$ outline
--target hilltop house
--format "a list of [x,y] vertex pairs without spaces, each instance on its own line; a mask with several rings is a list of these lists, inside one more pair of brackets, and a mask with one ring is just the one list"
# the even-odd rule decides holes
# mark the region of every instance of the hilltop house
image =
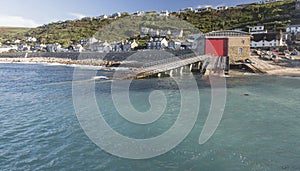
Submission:
[[210,11],[214,10],[212,9],[214,8],[207,6],[209,7],[201,7],[203,8],[199,7],[195,9],[195,13],[200,13]]
[[261,4],[265,4],[275,2],[280,1],[282,0],[261,0],[260,2]]
[[138,11],[134,13],[133,12],[133,16],[140,16],[144,15],[145,12],[143,11]]
[[113,14],[112,13],[111,18],[116,18],[121,17],[121,13],[119,12]]
[[169,14],[168,10],[165,10],[161,11],[159,15],[163,17],[168,17],[170,13]]
[[220,10],[224,10],[228,9],[228,6],[217,6],[217,8],[216,9],[220,11]]
[[189,7],[185,8],[180,9],[179,13],[180,12],[181,13],[193,11],[193,8]]
[[258,3],[250,3],[248,4],[242,4],[236,5],[236,8],[243,8],[247,7],[251,5],[256,5]]
[[105,15],[100,15],[99,18],[102,19],[107,19],[108,17],[108,16],[104,14]]

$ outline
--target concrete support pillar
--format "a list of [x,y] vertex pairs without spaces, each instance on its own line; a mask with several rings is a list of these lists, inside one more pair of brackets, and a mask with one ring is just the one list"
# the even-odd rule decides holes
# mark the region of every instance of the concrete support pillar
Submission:
[[180,67],[180,75],[184,74],[183,73],[184,67]]
[[173,77],[173,70],[170,70],[169,73],[170,77]]
[[200,70],[201,68],[201,62],[197,62],[197,70]]
[[162,75],[162,73],[158,73],[157,76],[159,79]]
[[171,77],[173,77],[174,71],[172,70],[170,70],[165,73]]

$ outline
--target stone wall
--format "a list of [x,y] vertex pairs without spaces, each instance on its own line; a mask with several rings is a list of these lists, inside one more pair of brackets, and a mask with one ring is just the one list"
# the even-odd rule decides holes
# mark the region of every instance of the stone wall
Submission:
[[229,37],[228,40],[228,55],[230,58],[230,62],[231,64],[235,62],[233,61],[244,60],[251,57],[250,56],[250,37]]
[[134,59],[141,60],[141,62],[145,62],[146,61],[148,62],[160,60],[170,57],[178,56],[180,59],[180,56],[192,55],[193,57],[194,53],[194,52],[190,50],[172,50],[168,51],[144,51],[138,52],[140,51],[120,52],[101,53],[95,52],[85,52],[81,53],[71,52],[60,53],[52,52],[38,52],[28,53],[24,52],[12,53],[0,53],[0,58],[26,58],[24,57],[31,58],[37,57],[52,58],[59,58],[75,60],[97,59],[100,59],[106,61],[110,61],[117,62],[121,61]]

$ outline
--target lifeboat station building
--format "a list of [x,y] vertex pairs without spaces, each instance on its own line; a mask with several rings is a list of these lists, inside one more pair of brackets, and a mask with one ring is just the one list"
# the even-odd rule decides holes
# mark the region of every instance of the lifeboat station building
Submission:
[[247,32],[231,30],[226,30],[222,31],[215,31],[204,34],[200,39],[200,50],[200,54],[205,55],[221,56],[228,57],[231,64],[235,63],[235,61],[244,60],[250,58],[250,49],[251,35]]

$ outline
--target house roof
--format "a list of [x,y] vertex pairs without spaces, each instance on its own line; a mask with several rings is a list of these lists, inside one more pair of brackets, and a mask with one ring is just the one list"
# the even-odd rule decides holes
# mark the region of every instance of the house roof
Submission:
[[252,36],[252,40],[256,42],[258,42],[264,40],[269,41],[276,40],[280,40],[280,33],[272,32],[274,33],[267,33],[253,34]]
[[247,37],[249,36],[250,38],[250,34],[247,32],[240,31],[234,30],[223,30],[219,31],[215,31],[211,32],[205,34],[206,37],[242,37],[247,36]]
[[300,27],[300,24],[295,24],[297,25],[289,25],[286,27]]

